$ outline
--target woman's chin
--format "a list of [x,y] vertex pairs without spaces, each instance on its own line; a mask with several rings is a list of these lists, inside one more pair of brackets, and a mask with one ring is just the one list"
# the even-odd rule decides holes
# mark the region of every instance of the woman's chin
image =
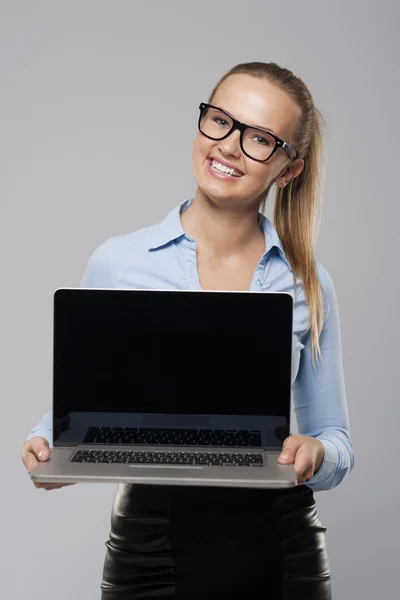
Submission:
[[231,203],[235,201],[235,198],[230,194],[214,188],[210,188],[210,186],[200,189],[202,196],[214,203],[220,204],[222,205],[227,203]]
[[215,201],[224,202],[232,202],[236,198],[238,198],[237,190],[234,192],[232,188],[231,188],[222,181],[210,182],[207,177],[207,181],[201,180],[198,182],[201,193],[205,196]]

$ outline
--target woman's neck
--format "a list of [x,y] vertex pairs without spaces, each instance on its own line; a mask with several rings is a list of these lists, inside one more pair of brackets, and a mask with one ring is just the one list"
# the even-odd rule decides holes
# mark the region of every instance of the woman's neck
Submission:
[[258,207],[252,212],[246,213],[219,206],[213,203],[198,190],[191,205],[181,216],[182,224],[186,234],[195,239],[197,247],[206,248],[209,253],[219,257],[236,255],[250,250],[256,247],[261,248],[265,245],[264,234],[258,224]]

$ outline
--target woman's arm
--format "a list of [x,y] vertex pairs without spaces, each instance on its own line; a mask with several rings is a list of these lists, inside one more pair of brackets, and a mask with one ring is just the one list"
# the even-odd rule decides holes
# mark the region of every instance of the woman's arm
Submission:
[[298,426],[299,434],[318,438],[323,444],[325,453],[323,461],[319,469],[306,485],[314,491],[328,490],[337,486],[351,470],[355,464],[352,443],[350,437],[350,429],[343,370],[340,325],[336,296],[332,280],[324,267],[318,264],[318,271],[323,290],[325,320],[320,339],[321,356],[318,364],[311,365],[311,341],[308,333],[303,341],[304,347],[301,352],[299,371],[293,387],[294,405]]

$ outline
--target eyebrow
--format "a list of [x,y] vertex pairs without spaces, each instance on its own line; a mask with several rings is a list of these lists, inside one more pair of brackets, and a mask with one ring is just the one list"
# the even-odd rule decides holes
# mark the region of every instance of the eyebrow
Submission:
[[[278,137],[280,137],[270,128],[258,125],[247,125],[250,127],[263,130],[271,133]],[[226,110],[221,107],[218,107],[232,118],[238,120],[230,113]]]
[[265,127],[256,125],[251,125],[251,127],[255,127],[254,128],[263,130],[271,133],[278,137],[280,137],[270,128]]

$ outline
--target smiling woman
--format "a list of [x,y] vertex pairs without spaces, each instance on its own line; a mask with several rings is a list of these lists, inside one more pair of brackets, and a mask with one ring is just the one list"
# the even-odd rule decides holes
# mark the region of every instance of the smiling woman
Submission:
[[[270,190],[275,183],[277,189],[275,208],[275,225],[292,270],[294,288],[297,275],[301,279],[310,311],[310,332],[314,358],[319,356],[319,338],[323,323],[322,295],[314,257],[315,233],[319,211],[322,158],[322,117],[315,107],[310,93],[303,82],[289,71],[271,63],[252,63],[236,66],[223,76],[210,95],[209,104],[200,103],[199,131],[193,146],[193,170],[199,186],[196,195],[197,205],[213,203],[215,210],[225,198],[229,203],[223,209],[240,214],[254,226],[260,205],[264,204]],[[247,288],[251,279],[251,268],[247,278],[238,278],[238,285]],[[190,229],[190,212],[183,217],[184,222]],[[232,183],[228,187],[217,182],[221,180]]]
[[[228,190],[232,201],[240,200],[243,210],[250,203],[258,208],[257,200],[273,180],[285,166],[289,155],[284,151],[280,151],[284,144],[283,139],[288,140],[292,137],[299,117],[299,109],[290,97],[267,79],[239,73],[225,79],[211,96],[212,105],[200,104],[199,133],[194,143],[193,162],[193,169],[201,191],[209,196],[213,194],[212,181],[203,177],[203,167],[212,157],[226,164],[229,156],[229,165],[244,174],[238,185]],[[301,164],[297,164],[297,172],[301,171]],[[225,194],[222,187],[219,194]]]
[[[293,463],[299,486],[286,490],[264,490],[162,486],[119,485],[115,498],[101,588],[103,600],[144,599],[249,598],[331,600],[330,575],[324,528],[319,518],[313,492],[335,488],[347,476],[354,464],[342,368],[339,318],[334,286],[326,270],[315,262],[314,250],[322,164],[321,127],[323,122],[304,81],[274,63],[247,63],[236,66],[219,81],[206,103],[201,103],[197,134],[193,144],[192,165],[198,186],[193,197],[179,204],[160,224],[106,241],[92,255],[81,285],[90,288],[157,288],[195,290],[239,290],[287,292],[294,297],[292,390],[299,434],[285,437],[279,463]],[[21,452],[29,473],[40,460],[48,460],[52,417],[51,412],[31,432]],[[268,339],[260,313],[258,346],[260,351],[254,374],[261,395],[268,395],[269,383],[262,350]],[[174,375],[179,383],[183,369],[192,371],[195,379],[208,375],[197,371],[188,349]],[[275,186],[275,227],[262,213],[270,191]],[[191,400],[191,389],[186,389],[187,403]],[[212,380],[207,386],[212,399]]]

